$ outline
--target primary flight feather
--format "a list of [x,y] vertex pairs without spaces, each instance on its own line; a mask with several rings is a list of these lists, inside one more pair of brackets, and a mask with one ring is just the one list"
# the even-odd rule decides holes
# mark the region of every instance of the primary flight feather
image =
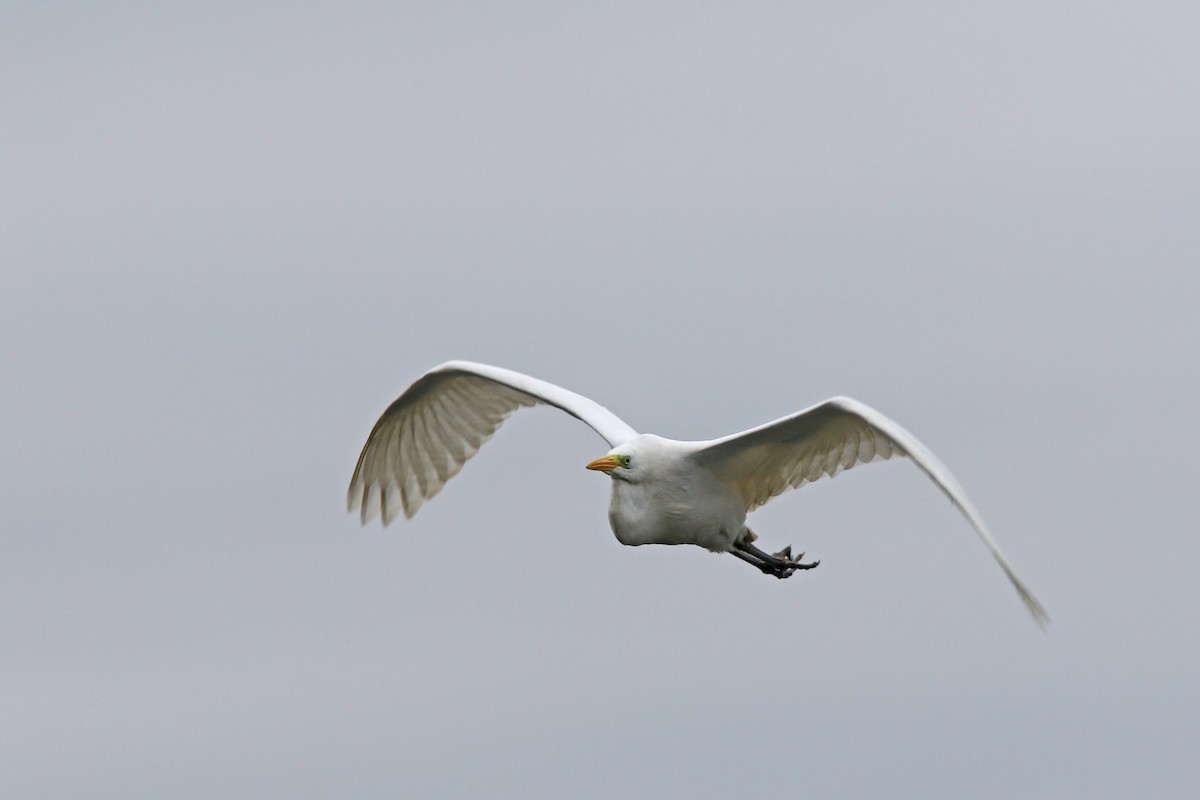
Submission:
[[608,442],[611,451],[586,465],[613,478],[609,518],[615,535],[623,544],[694,544],[716,552],[728,552],[781,579],[817,565],[792,555],[790,546],[770,555],[753,544],[757,537],[745,524],[747,513],[785,491],[862,464],[899,455],[908,457],[922,469],[964,514],[1040,625],[1048,619],[1042,607],[1011,569],[961,485],[938,458],[910,433],[879,411],[849,398],[838,397],[750,430],[709,441],[685,442],[639,433],[594,401],[549,383],[503,368],[454,360],[427,372],[386,409],[367,438],[347,493],[349,510],[359,510],[363,524],[380,515],[385,526],[402,512],[409,517],[441,490],[515,409],[540,404],[552,405],[586,423]]

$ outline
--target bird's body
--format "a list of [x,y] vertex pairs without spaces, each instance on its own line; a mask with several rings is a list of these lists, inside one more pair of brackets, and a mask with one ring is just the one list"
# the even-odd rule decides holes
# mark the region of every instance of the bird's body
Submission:
[[611,526],[618,541],[626,545],[662,544],[667,545],[693,544],[715,552],[727,552],[743,533],[746,511],[738,493],[710,471],[692,461],[695,444],[645,434],[635,437],[622,447],[642,473],[637,479],[620,477],[614,470],[609,516]]
[[602,406],[568,390],[510,370],[467,362],[448,362],[423,375],[384,412],[365,443],[349,488],[348,506],[360,510],[363,523],[380,514],[387,525],[402,510],[409,518],[446,483],[516,408],[542,403],[557,407],[591,426],[613,449],[586,465],[613,478],[609,520],[617,539],[624,545],[696,545],[715,552],[728,552],[781,579],[817,565],[802,563],[789,547],[770,555],[753,545],[757,537],[746,525],[747,513],[784,491],[861,464],[898,455],[909,456],[966,516],[1039,624],[1047,619],[1041,605],[1015,576],[962,487],[944,465],[919,440],[885,415],[850,398],[836,397],[792,415],[740,433],[708,441],[679,441],[637,432]]

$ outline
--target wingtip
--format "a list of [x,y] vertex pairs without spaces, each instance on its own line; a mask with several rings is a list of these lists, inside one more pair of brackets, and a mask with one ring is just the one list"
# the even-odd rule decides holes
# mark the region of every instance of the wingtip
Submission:
[[358,476],[356,474],[347,491],[346,507],[348,513],[353,513],[360,510],[363,505],[363,498],[358,486]]
[[1015,587],[1022,601],[1041,630],[1045,631],[1050,621],[1050,617],[1044,607],[1023,584],[1019,582],[1015,582]]

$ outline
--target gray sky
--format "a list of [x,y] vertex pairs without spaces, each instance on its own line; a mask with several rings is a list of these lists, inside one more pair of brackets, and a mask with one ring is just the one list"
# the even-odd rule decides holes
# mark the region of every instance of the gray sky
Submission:
[[[1193,3],[957,4],[482,4],[318,5],[11,4],[0,11],[0,363],[4,363],[0,524],[0,795],[15,797],[605,797],[1188,798],[1200,795],[1194,748],[1200,737],[1200,605],[1195,468],[1200,231],[1200,14]],[[607,527],[608,481],[582,467],[608,448],[590,430],[554,410],[521,411],[414,521],[363,529],[344,510],[344,491],[364,436],[385,406],[423,371],[451,357],[499,363],[592,396],[645,432],[704,439],[747,428],[839,393],[858,397],[898,419],[951,465],[1054,620],[1042,635],[963,520],[911,463],[885,462],[781,497],[751,518],[769,548],[795,544],[823,565],[783,582],[697,548],[621,548]]]

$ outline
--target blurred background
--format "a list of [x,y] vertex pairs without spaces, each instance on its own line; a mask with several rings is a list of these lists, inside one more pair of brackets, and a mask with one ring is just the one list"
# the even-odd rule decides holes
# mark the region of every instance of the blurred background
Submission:
[[[0,640],[0,794],[10,797],[603,797],[1186,798],[1199,797],[1200,603],[1195,475],[1200,227],[1200,11],[1190,3],[830,4],[66,3],[0,8],[0,407]],[[823,564],[784,582],[698,548],[622,548],[607,528],[608,481],[582,467],[608,447],[587,428],[553,409],[520,411],[416,519],[365,528],[345,512],[345,490],[361,445],[381,410],[421,373],[447,359],[484,360],[588,394],[643,431],[701,440],[748,428],[840,393],[871,403],[920,436],[957,474],[1054,622],[1041,633],[960,515],[913,465],[894,459],[780,497],[749,520],[770,551],[789,543]]]

